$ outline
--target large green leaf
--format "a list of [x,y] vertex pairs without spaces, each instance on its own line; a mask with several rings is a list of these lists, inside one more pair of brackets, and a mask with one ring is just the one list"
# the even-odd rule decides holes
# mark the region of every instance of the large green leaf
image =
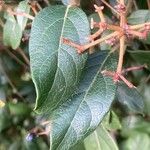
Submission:
[[36,104],[35,109],[38,113],[44,112],[48,110],[50,111],[53,110],[60,105],[74,93],[79,82],[80,77],[85,64],[87,58],[87,54],[79,55],[76,50],[76,49],[63,43],[62,40],[63,37],[67,38],[79,44],[83,44],[87,42],[86,38],[89,34],[89,26],[87,18],[84,12],[77,7],[55,6],[51,6],[44,9],[38,14],[33,23],[30,40],[29,46],[31,65],[31,71],[33,80],[36,88],[37,96]]
[[107,131],[103,125],[100,125],[93,133],[86,138],[84,143],[85,143],[86,150],[118,150],[118,148],[115,142],[114,141],[114,140],[110,135],[108,131]]
[[52,124],[50,136],[51,138],[51,150],[67,150],[75,145],[79,141],[83,139],[94,130],[99,124],[103,118],[105,114],[109,111],[111,104],[115,96],[116,89],[116,85],[114,84],[112,79],[110,77],[104,76],[100,73],[103,69],[110,70],[114,71],[116,69],[116,65],[117,61],[115,55],[108,55],[105,59],[106,53],[107,52],[101,52],[100,55],[96,55],[96,54],[91,57],[88,62],[88,66],[86,68],[86,72],[77,92],[72,99],[56,109],[53,116],[51,118]]

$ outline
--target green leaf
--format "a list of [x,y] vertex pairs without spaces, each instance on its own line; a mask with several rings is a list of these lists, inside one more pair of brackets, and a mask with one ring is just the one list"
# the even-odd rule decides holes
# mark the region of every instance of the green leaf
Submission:
[[[3,41],[6,46],[10,46],[14,49],[17,49],[19,46],[21,41],[22,35],[22,33],[26,25],[28,19],[26,17],[19,15],[18,14],[15,20],[15,17],[13,15],[9,14],[7,14],[5,18],[7,19],[3,29]],[[16,12],[21,12],[29,14],[30,10],[30,6],[28,4],[28,0],[26,0],[21,2],[20,2],[17,8],[16,7]]]
[[[23,0],[25,1],[20,2],[16,10],[19,14],[20,12],[23,13],[29,14],[30,10],[30,7],[28,3],[28,0]],[[20,15],[17,15],[16,19],[17,17],[17,21],[22,31],[23,31],[26,25],[28,18]]]
[[142,133],[138,133],[133,135],[123,144],[123,147],[122,145],[123,150],[149,150],[150,146],[150,139],[149,135]]
[[94,131],[99,124],[102,120],[105,114],[109,111],[111,104],[114,99],[116,90],[116,86],[113,82],[111,78],[107,76],[103,76],[101,73],[102,70],[110,70],[114,71],[116,68],[117,63],[116,56],[113,54],[106,56],[107,52],[101,52],[99,56],[95,54],[89,58],[88,64],[86,68],[86,72],[81,83],[77,92],[72,99],[62,105],[62,106],[58,107],[54,114],[51,118],[52,124],[50,136],[51,138],[51,150],[67,150],[72,147],[76,144],[81,140],[82,140],[93,131]]
[[44,9],[35,17],[32,28],[29,46],[31,64],[31,68],[32,78],[34,82],[36,89],[37,96],[35,109],[37,113],[41,113],[49,110],[50,111],[54,110],[70,97],[71,97],[74,92],[75,91],[80,80],[80,77],[86,61],[87,59],[87,54],[79,55],[76,50],[76,49],[63,43],[62,38],[64,37],[73,41],[79,44],[84,44],[87,42],[86,38],[89,34],[89,26],[87,18],[84,12],[80,9],[76,7],[65,6],[61,6],[51,6]]
[[110,130],[114,130],[121,129],[121,124],[118,117],[114,111],[112,111],[108,112],[108,113],[104,118],[102,122],[102,123],[106,129],[112,131]]
[[17,22],[14,16],[12,15],[7,15],[7,19],[3,29],[3,41],[6,46],[10,46],[14,49],[18,48],[19,44],[20,45],[22,35],[22,31],[21,28]]
[[84,142],[85,144],[86,150],[118,150],[118,148],[114,140],[110,135],[108,131],[105,129],[103,125],[100,125],[93,133],[86,138]]
[[150,70],[150,51],[139,50],[133,51],[129,50],[131,51],[128,51],[128,52],[130,55],[136,62],[141,64],[142,65],[146,64]]
[[142,113],[144,108],[144,105],[143,98],[137,90],[138,89],[133,88],[129,88],[126,84],[122,83],[118,83],[117,93],[116,94],[119,101],[120,102],[123,104],[128,106],[128,108],[134,112]]
[[150,11],[148,10],[136,10],[138,11],[134,11],[128,18],[128,23],[131,24],[139,24],[144,23],[150,21]]

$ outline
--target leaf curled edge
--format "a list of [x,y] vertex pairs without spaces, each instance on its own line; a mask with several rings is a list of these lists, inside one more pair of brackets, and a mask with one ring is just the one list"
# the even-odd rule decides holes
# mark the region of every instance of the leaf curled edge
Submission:
[[81,74],[86,62],[87,58],[87,54],[79,55],[76,50],[76,49],[63,43],[62,38],[64,37],[73,41],[80,44],[85,44],[87,41],[86,37],[89,35],[89,25],[88,20],[84,12],[80,9],[76,7],[67,6],[56,5],[58,6],[51,6],[44,9],[36,16],[33,23],[32,28],[29,46],[31,64],[31,68],[32,78],[34,82],[36,89],[37,96],[35,110],[39,113],[43,113],[47,111],[52,111],[54,110],[70,97],[71,97],[77,87],[78,83],[79,83]]

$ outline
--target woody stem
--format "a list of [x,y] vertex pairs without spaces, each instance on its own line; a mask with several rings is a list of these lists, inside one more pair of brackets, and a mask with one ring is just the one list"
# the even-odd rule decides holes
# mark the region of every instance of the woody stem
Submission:
[[114,12],[119,15],[120,15],[115,9],[104,0],[101,0],[104,4]]
[[65,42],[66,44],[71,46],[77,49],[79,53],[83,52],[87,49],[89,49],[89,48],[94,46],[105,41],[106,40],[111,38],[115,36],[118,36],[119,34],[120,33],[116,31],[112,33],[107,36],[106,36],[103,38],[101,38],[90,43],[84,45],[80,45],[75,43],[70,40],[64,38],[62,39],[64,44]]
[[146,23],[136,25],[130,26],[130,29],[139,29],[145,26],[146,25],[150,25],[150,22],[146,22]]
[[119,34],[116,30],[116,32],[114,32],[103,38],[97,39],[99,40],[94,41],[91,43],[87,44],[83,46],[84,48],[84,50],[83,51],[91,47],[103,42],[104,41],[110,38],[118,35]]
[[[122,70],[123,60],[123,58],[125,50],[125,35],[123,35],[120,39],[120,44],[119,59],[117,69],[117,73],[119,73],[120,74]],[[122,13],[120,19],[120,27],[124,27],[126,21],[125,16],[126,15]],[[124,6],[124,0],[120,0],[120,4],[123,4]]]
[[34,20],[34,17],[26,13],[22,12],[15,12],[11,10],[8,10],[6,11],[12,15],[16,15],[17,16],[18,15],[23,16],[32,20]]

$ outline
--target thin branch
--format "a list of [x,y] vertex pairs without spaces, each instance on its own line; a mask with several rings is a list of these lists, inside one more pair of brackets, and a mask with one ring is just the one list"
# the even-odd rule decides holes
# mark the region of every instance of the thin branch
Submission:
[[145,22],[147,23],[137,24],[139,25],[134,25],[130,26],[130,29],[136,29],[134,30],[139,29],[145,27],[146,25],[150,25],[150,22]]
[[49,7],[50,4],[48,0],[47,0],[43,0]]
[[1,18],[0,19],[0,25],[3,29],[4,25],[4,24]]
[[15,12],[9,9],[8,8],[7,12],[12,15],[16,15],[17,16],[18,15],[23,16],[29,19],[34,20],[34,17],[26,13],[22,12]]
[[8,53],[8,56],[9,54],[11,58],[12,57],[17,63],[18,61],[18,65],[19,64],[26,68],[27,67],[29,67],[17,57],[10,51],[7,49],[4,50]]
[[125,4],[124,0],[120,0],[120,4],[125,5]]
[[91,41],[92,41],[103,33],[103,31],[104,30],[100,29],[98,31],[91,35],[90,35],[88,39]]
[[110,5],[104,0],[101,0],[102,2],[114,12],[120,16],[121,15],[117,12],[119,11],[117,11]]
[[138,4],[137,6],[136,0],[133,0],[133,5],[134,3],[135,10],[138,10]]
[[78,51],[78,53],[82,53],[83,52],[91,47],[92,47],[103,42],[108,39],[116,36],[120,33],[116,31],[117,32],[114,32],[110,34],[109,35],[99,39],[90,43],[84,45],[80,45],[75,43],[68,39],[63,38],[62,40],[63,42],[64,43],[73,47],[77,49]]
[[17,57],[15,57],[17,56],[13,54],[7,47],[2,44],[0,44],[0,48],[1,50],[5,50],[7,54],[19,64],[26,68],[29,67]]
[[24,52],[21,48],[17,48],[17,50],[15,51],[19,52],[19,53],[23,58],[25,60],[26,64],[30,65],[30,62],[28,58]]
[[120,40],[120,45],[119,58],[117,69],[117,73],[121,73],[122,69],[123,62],[123,58],[125,51],[125,36],[122,36]]
[[112,25],[107,24],[107,28],[114,31],[123,32],[123,30],[120,26]]
[[30,6],[32,10],[35,15],[38,13],[36,9],[35,5],[33,5],[31,4]]
[[114,32],[104,37],[97,40],[92,43],[91,43],[84,45],[84,48],[85,50],[100,43],[101,43],[110,38],[118,35],[120,33],[116,31],[117,32]]
[[42,8],[38,2],[36,3],[38,4],[36,4],[39,10],[42,10]]
[[2,60],[0,58],[0,68],[5,77],[6,77],[9,84],[13,90],[13,91],[17,96],[23,100],[24,100],[24,99],[20,93],[18,91],[16,87],[11,80],[8,75],[3,66]]
[[133,5],[133,0],[128,0],[128,2],[126,8],[126,16],[127,16],[129,12],[130,12]]
[[150,0],[147,0],[148,9],[150,10]]
[[133,84],[126,79],[123,75],[119,74],[118,75],[123,82],[130,88],[136,88]]
[[[125,51],[125,35],[123,35],[120,39],[120,44],[119,59],[117,69],[117,73],[119,73],[120,74],[122,70],[123,62],[123,58]],[[120,20],[120,27],[124,27],[126,21],[125,14],[122,14]],[[120,2],[123,6],[124,4],[124,0],[120,0]]]
[[131,30],[129,30],[128,33],[132,35],[140,38],[144,38],[142,33],[137,31]]
[[103,6],[99,7],[96,5],[94,5],[95,9],[98,14],[100,18],[101,22],[105,22],[106,21],[104,15],[102,11],[104,7]]
[[126,68],[128,69],[123,69],[122,74],[132,71],[138,70],[142,70],[143,68],[147,68],[147,66],[145,65],[140,65],[142,66],[137,66]]

